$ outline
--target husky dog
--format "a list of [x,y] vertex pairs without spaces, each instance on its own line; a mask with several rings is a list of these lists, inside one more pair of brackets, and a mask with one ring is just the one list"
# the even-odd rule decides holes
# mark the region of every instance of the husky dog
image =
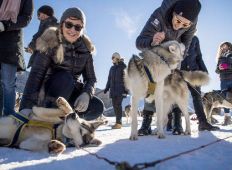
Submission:
[[[153,49],[144,51],[140,54],[143,59],[141,59],[137,56],[134,55],[130,60],[128,66],[125,70],[125,84],[127,88],[130,92],[132,96],[131,99],[132,106],[131,111],[132,118],[131,131],[130,140],[137,140],[138,136],[137,131],[138,122],[137,121],[137,111],[139,100],[147,98],[147,101],[151,101],[156,100],[157,122],[158,138],[164,138],[164,131],[163,122],[164,118],[163,109],[163,100],[164,80],[170,73],[171,75],[171,70],[176,69],[177,67],[183,59],[184,52],[185,48],[183,44],[181,44],[176,41],[169,41],[157,46],[153,47]],[[155,84],[155,91],[147,97],[150,80],[149,79],[144,66],[148,68],[150,72],[150,76],[153,80]]]
[[[74,113],[71,107],[65,99],[61,97],[59,97],[56,102],[58,107],[57,109],[37,107],[33,107],[32,112],[28,117],[29,121],[24,127],[21,131],[16,142],[11,146],[26,150],[35,151],[46,151],[50,153],[56,153],[54,154],[62,153],[66,148],[64,143],[68,137],[73,142],[77,148],[86,144],[95,145],[100,145],[102,142],[94,138],[94,131],[101,125],[105,123],[101,121],[89,122],[91,121],[86,121],[78,117],[77,113]],[[10,116],[0,118],[0,146],[8,146],[8,144],[12,143],[12,139],[14,139],[16,132],[21,122]],[[54,123],[57,127],[53,129],[47,127],[51,124],[53,128]]]
[[[129,104],[125,106],[125,111],[124,112],[126,117],[126,121],[128,125],[130,123],[131,113],[131,104]],[[140,112],[139,108],[137,113],[139,114],[137,115],[141,117],[142,115],[141,110]]]
[[212,116],[214,113],[216,108],[222,108],[220,107],[232,109],[232,99],[230,98],[226,98],[224,94],[223,93],[225,92],[227,94],[231,92],[229,91],[223,91],[223,92],[220,90],[213,90],[213,91],[205,93],[202,98],[203,102],[204,109],[206,116],[207,120],[212,123],[215,122],[215,121]]

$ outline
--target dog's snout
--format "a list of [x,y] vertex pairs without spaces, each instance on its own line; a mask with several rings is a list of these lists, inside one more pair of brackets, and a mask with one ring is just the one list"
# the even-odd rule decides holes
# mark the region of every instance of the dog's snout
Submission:
[[76,113],[70,113],[67,117],[67,119],[73,119],[74,120],[78,118],[76,117],[78,117]]

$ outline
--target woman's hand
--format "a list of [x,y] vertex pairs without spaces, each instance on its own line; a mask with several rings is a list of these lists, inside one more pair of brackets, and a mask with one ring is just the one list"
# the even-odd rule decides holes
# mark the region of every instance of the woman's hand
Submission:
[[165,38],[165,33],[163,32],[158,32],[154,34],[152,44],[151,43],[152,46],[159,45],[161,42],[162,44],[162,42]]

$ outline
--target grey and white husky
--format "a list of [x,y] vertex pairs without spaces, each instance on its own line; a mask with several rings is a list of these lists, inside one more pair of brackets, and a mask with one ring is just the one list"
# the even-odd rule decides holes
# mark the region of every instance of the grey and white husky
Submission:
[[[164,126],[166,126],[167,120],[167,115],[173,104],[177,104],[180,108],[185,116],[186,124],[186,128],[185,133],[186,135],[191,133],[189,115],[187,111],[188,101],[188,91],[187,82],[195,86],[199,86],[207,83],[209,79],[208,75],[205,73],[197,71],[193,72],[179,71],[174,71],[183,59],[184,51],[185,50],[184,45],[179,43],[175,41],[169,41],[155,47],[151,50],[144,51],[142,54],[143,59],[135,59],[138,57],[134,56],[130,61],[128,67],[125,71],[125,83],[127,88],[129,89],[132,96],[131,98],[132,108],[132,120],[130,140],[135,140],[138,138],[137,129],[138,124],[137,121],[137,112],[138,103],[140,99],[144,99],[151,103],[154,99],[156,104],[157,122],[157,132],[158,138],[164,138]],[[150,71],[151,76],[156,84],[156,87],[154,93],[148,95],[149,81],[151,81],[147,78],[147,74],[143,68],[145,64]]]
[[[94,131],[101,125],[105,123],[102,121],[94,121],[92,122],[79,118],[77,114],[73,112],[72,108],[67,101],[63,97],[59,97],[56,102],[58,107],[57,109],[50,108],[34,107],[28,117],[29,122],[25,124],[25,125],[17,139],[12,146],[27,150],[34,151],[46,151],[50,153],[54,153],[56,154],[61,153],[67,148],[64,144],[67,138],[71,140],[75,145],[78,148],[83,145],[87,144],[94,145],[100,145],[102,142],[94,137]],[[21,124],[21,122],[11,116],[8,116],[0,118],[0,146],[6,146],[11,143],[18,129]],[[51,127],[57,127],[52,129]]]

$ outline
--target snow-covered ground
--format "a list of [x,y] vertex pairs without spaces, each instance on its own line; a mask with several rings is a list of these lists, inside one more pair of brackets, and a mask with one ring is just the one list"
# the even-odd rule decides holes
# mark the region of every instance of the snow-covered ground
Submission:
[[[111,130],[110,126],[114,123],[115,118],[109,118],[109,125],[106,125],[99,128],[96,133],[97,138],[101,139],[103,143],[98,147],[87,147],[85,149],[92,153],[95,153],[99,156],[104,157],[111,161],[121,162],[126,161],[132,166],[137,163],[152,162],[157,160],[163,160],[155,166],[147,169],[188,170],[198,170],[202,169],[207,170],[217,170],[221,169],[226,170],[232,170],[232,126],[220,126],[221,130],[213,132],[198,132],[196,120],[191,122],[192,134],[191,136],[173,136],[168,131],[165,139],[158,139],[154,136],[139,137],[139,140],[133,141],[128,140],[130,132],[130,126],[126,124],[125,118],[123,129]],[[101,159],[99,159],[83,150],[78,150],[74,148],[69,148],[62,154],[57,156],[44,153],[35,153],[22,150],[7,148],[0,148],[0,170],[16,169],[19,170],[94,170],[108,170],[115,169],[114,166]],[[200,148],[197,150],[171,158],[170,157],[186,151],[190,151],[196,148]],[[222,123],[223,116],[216,116]],[[162,159],[169,157],[166,161]],[[139,123],[141,125],[141,117]]]

